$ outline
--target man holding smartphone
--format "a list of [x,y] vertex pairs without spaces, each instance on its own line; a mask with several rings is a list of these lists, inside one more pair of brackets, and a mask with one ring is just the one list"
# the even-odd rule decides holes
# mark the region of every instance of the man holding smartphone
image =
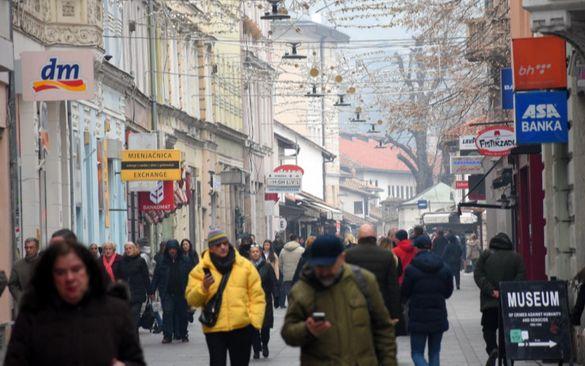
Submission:
[[294,347],[301,347],[301,365],[320,365],[324,364],[382,366],[397,366],[394,329],[374,275],[366,270],[346,264],[343,245],[338,237],[330,236],[321,236],[316,239],[311,247],[308,265],[303,272],[300,279],[291,290],[289,297],[290,304],[288,308],[281,334],[287,344]]

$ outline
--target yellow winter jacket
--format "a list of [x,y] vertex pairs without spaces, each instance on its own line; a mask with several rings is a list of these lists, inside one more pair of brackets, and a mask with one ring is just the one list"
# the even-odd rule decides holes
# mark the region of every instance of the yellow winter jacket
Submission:
[[[216,325],[210,328],[203,326],[204,333],[225,332],[243,328],[251,324],[254,328],[258,329],[262,328],[265,310],[265,296],[258,271],[250,261],[241,256],[236,249],[235,254],[235,261],[228,281],[223,293],[222,302]],[[217,270],[212,262],[208,251],[203,251],[199,264],[190,273],[185,294],[188,304],[193,307],[202,308],[217,291],[223,275]],[[203,288],[204,273],[203,268],[209,268],[215,281],[207,292]]]

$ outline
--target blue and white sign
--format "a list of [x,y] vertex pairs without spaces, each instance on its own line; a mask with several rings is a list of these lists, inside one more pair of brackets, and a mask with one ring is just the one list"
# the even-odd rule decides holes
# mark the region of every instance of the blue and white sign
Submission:
[[514,97],[513,74],[513,70],[510,68],[504,68],[500,70],[501,72],[500,78],[501,84],[500,86],[501,92],[502,109],[506,110],[510,110],[514,108]]
[[549,91],[519,92],[515,93],[515,114],[516,136],[517,144],[564,143],[568,143],[568,120],[567,91]]
[[428,207],[428,201],[426,200],[419,200],[418,202],[417,200],[417,205],[418,209],[427,209]]

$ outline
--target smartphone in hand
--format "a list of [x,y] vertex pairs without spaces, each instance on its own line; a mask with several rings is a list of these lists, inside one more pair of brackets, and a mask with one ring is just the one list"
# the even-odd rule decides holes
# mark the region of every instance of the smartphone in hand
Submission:
[[326,320],[326,314],[323,312],[313,312],[312,317],[315,322],[322,322]]
[[211,272],[209,268],[205,267],[203,269],[205,276],[211,276]]

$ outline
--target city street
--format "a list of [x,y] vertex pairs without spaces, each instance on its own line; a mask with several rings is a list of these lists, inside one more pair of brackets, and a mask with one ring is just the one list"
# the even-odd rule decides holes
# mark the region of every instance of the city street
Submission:
[[[479,310],[479,292],[473,281],[472,274],[462,274],[462,287],[461,291],[456,291],[448,303],[450,330],[444,335],[441,356],[442,364],[452,366],[475,366],[485,364],[486,358],[480,324],[481,314]],[[208,354],[204,338],[197,321],[190,326],[190,342],[186,344],[180,343],[175,343],[168,345],[161,344],[162,335],[153,335],[142,331],[141,338],[148,365],[174,366],[203,365],[208,362]],[[270,358],[266,360],[262,359],[257,361],[252,360],[251,364],[255,364],[279,366],[290,366],[299,364],[299,349],[291,348],[285,345],[279,334],[285,312],[279,309],[275,311],[275,327],[271,335],[270,348]],[[400,365],[411,365],[409,342],[408,337],[398,337],[398,357]],[[515,365],[537,365],[537,363],[530,363],[522,362]]]

